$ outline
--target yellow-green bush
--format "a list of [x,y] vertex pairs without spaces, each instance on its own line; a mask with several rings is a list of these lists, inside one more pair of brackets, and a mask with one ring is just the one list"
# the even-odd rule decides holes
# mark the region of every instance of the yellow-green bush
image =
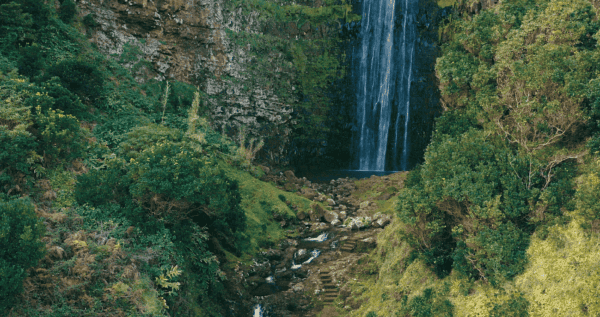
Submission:
[[550,235],[544,240],[534,237],[528,250],[529,263],[525,271],[515,279],[516,286],[530,303],[529,310],[530,316],[581,316],[585,315],[594,316],[600,314],[600,238],[596,235],[588,235],[580,225],[584,220],[579,217],[566,226],[556,226],[550,229]]

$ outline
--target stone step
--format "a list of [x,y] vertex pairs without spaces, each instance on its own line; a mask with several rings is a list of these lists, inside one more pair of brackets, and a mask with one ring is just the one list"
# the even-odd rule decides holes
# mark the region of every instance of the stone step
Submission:
[[331,283],[324,283],[323,287],[326,289],[334,289],[338,287],[335,284]]
[[323,301],[326,302],[331,302],[336,301],[334,300],[338,297],[337,296],[333,297],[334,296],[328,297],[330,296],[327,296],[323,298]]
[[328,295],[332,294],[336,296],[337,296],[339,292],[337,291],[339,290],[333,289],[326,289],[325,292],[326,295]]

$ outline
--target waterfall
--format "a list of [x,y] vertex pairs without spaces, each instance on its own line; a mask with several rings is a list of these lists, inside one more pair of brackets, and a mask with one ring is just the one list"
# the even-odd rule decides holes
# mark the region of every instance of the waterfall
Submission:
[[418,8],[418,0],[362,0],[361,42],[358,59],[356,120],[357,118],[357,143],[358,169],[373,171],[408,169],[408,159],[410,143],[409,131],[410,119],[410,90],[412,77],[415,46],[417,38],[415,21],[414,17]]

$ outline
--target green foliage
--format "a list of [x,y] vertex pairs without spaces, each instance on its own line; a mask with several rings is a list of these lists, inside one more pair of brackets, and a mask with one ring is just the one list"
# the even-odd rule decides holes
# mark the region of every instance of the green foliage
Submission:
[[93,13],[91,13],[86,15],[85,15],[83,19],[83,24],[88,27],[95,27],[99,25],[96,21]]
[[467,274],[488,280],[495,284],[520,272],[523,268],[527,237],[522,231],[528,227],[524,216],[530,212],[529,202],[539,197],[539,187],[544,184],[540,177],[525,179],[518,176],[528,173],[527,162],[521,159],[502,141],[496,138],[490,138],[475,129],[455,138],[448,137],[443,141],[431,144],[425,156],[425,162],[419,170],[421,181],[412,181],[413,187],[400,192],[399,216],[407,225],[407,238],[426,258],[428,263],[434,266],[439,273],[448,272],[448,265],[453,262],[455,268]]
[[415,296],[408,300],[404,297],[405,304],[403,307],[403,313],[415,317],[425,317],[434,316],[453,317],[453,306],[451,302],[442,295],[440,291],[435,291],[431,288],[426,288],[421,295]]
[[595,232],[600,229],[600,160],[596,160],[591,163],[587,171],[576,180],[578,184],[575,199],[577,210],[577,214],[582,216],[587,222],[586,227],[592,226]]
[[[236,183],[228,179],[218,167],[214,158],[200,151],[189,142],[181,140],[182,134],[164,127],[156,128],[147,127],[136,129],[128,135],[129,140],[123,143],[120,151],[127,160],[116,158],[107,160],[107,169],[90,172],[80,178],[75,195],[78,202],[97,205],[115,202],[121,204],[127,217],[136,222],[142,222],[148,219],[168,223],[178,223],[185,219],[190,219],[202,226],[208,225],[216,232],[228,233],[232,231],[243,230],[245,226],[245,218],[239,207],[240,199]],[[128,203],[135,200],[135,204]]]
[[11,306],[14,302],[14,298],[18,295],[22,288],[22,282],[27,275],[26,270],[31,267],[37,265],[37,262],[45,255],[44,244],[40,239],[45,234],[45,227],[35,213],[33,204],[28,199],[17,199],[9,201],[0,201],[0,310],[4,310]]
[[34,125],[38,132],[38,137],[40,144],[38,149],[39,153],[43,158],[46,165],[55,164],[62,160],[69,161],[81,157],[84,152],[85,137],[86,135],[85,131],[80,127],[79,122],[73,115],[66,115],[60,110],[54,110],[50,109],[46,112],[41,111],[41,107],[38,107]]
[[93,62],[74,60],[66,60],[51,67],[48,71],[48,75],[59,77],[63,85],[72,92],[78,95],[83,100],[87,102],[97,102],[103,97],[105,77],[103,73],[99,70],[97,65]]
[[77,12],[77,8],[75,3],[71,0],[62,0],[59,12],[59,18],[66,24],[70,24],[73,20],[74,19]]
[[41,70],[44,66],[45,62],[42,51],[38,45],[34,44],[35,45],[25,47],[20,50],[20,57],[17,62],[19,73],[25,76],[32,78],[40,74]]
[[290,22],[297,22],[301,25],[307,21],[317,24],[337,22],[341,20],[347,23],[360,20],[360,17],[352,12],[352,5],[346,0],[337,1],[327,0],[323,1],[324,6],[318,7],[313,7],[297,4],[286,0],[282,1],[252,0],[233,0],[228,4],[232,8],[241,7],[250,11],[254,10],[262,12],[261,19],[265,21]]
[[[530,262],[525,272],[515,279],[515,284],[524,298],[530,303],[528,309],[530,316],[548,316],[552,315],[563,316],[571,315],[578,316],[588,315],[592,316],[600,313],[600,305],[598,301],[600,280],[600,271],[597,264],[599,260],[599,247],[597,234],[590,235],[582,226],[587,220],[581,217],[575,216],[572,222],[567,225],[556,225],[550,228],[548,237],[543,240],[537,237],[532,238],[531,245],[527,252]],[[511,305],[515,308],[525,306],[525,301],[519,300]]]
[[529,303],[526,298],[521,295],[518,296],[514,294],[506,301],[500,304],[496,304],[490,313],[490,317],[528,317],[529,315],[528,311]]
[[0,191],[10,194],[12,192],[17,193],[28,188],[30,183],[31,170],[32,160],[36,155],[35,150],[37,144],[34,137],[28,132],[21,130],[9,130],[5,125],[0,125],[0,173]]

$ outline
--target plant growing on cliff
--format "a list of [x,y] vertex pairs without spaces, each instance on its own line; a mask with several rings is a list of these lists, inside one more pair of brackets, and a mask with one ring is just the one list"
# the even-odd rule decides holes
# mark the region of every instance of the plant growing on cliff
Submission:
[[40,240],[45,232],[45,227],[42,222],[35,213],[35,208],[29,199],[18,199],[6,201],[0,198],[0,310],[4,311],[11,306],[15,298],[21,290],[23,281],[27,275],[26,270],[35,265],[45,254],[44,243]]

